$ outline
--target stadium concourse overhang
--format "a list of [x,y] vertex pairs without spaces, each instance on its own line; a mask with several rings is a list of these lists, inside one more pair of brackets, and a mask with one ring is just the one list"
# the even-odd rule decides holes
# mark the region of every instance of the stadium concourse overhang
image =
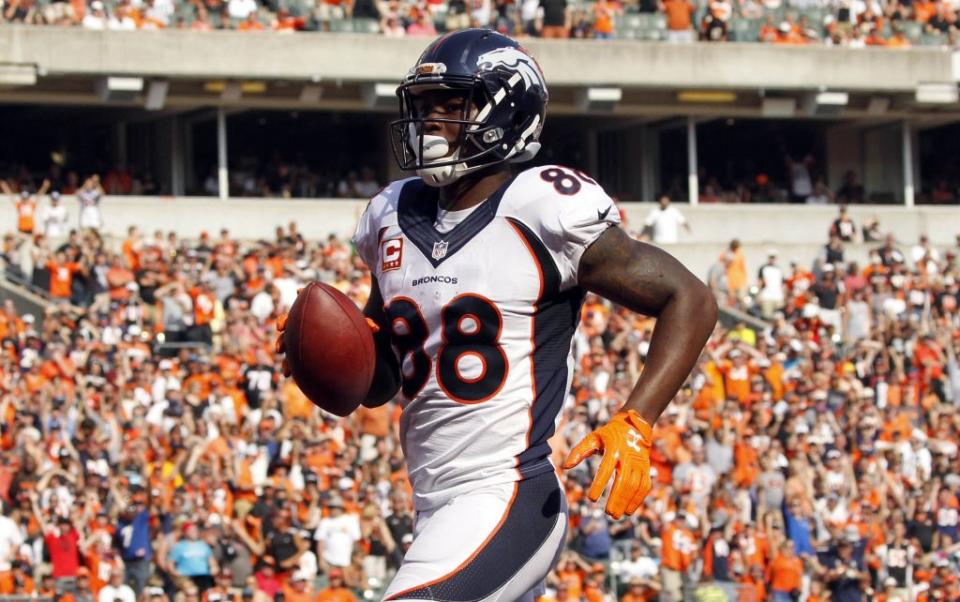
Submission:
[[[868,180],[873,171],[892,199],[911,205],[918,172],[917,134],[960,122],[960,60],[955,52],[933,48],[901,50],[774,46],[758,44],[667,44],[630,41],[530,40],[524,43],[540,64],[550,85],[550,119],[564,130],[580,130],[577,155],[588,170],[616,169],[608,176],[631,198],[650,199],[663,185],[659,160],[664,131],[680,137],[685,147],[686,190],[691,202],[697,202],[700,134],[729,140],[733,130],[716,131],[715,123],[770,121],[811,124],[831,164],[830,185],[837,183],[846,167],[855,168]],[[172,194],[183,194],[191,168],[177,165],[178,157],[190,157],[195,136],[175,134],[186,122],[212,122],[222,194],[226,194],[228,142],[234,117],[250,111],[321,112],[352,115],[384,125],[396,108],[395,85],[424,48],[424,38],[391,39],[353,34],[288,34],[178,31],[100,32],[54,27],[0,27],[0,104],[39,107],[81,107],[109,112],[123,125],[149,120],[169,123],[171,131],[162,145],[174,162],[165,172]],[[605,153],[637,158],[641,169],[628,161],[615,168],[602,161]],[[871,157],[878,142],[885,150],[882,156]]]

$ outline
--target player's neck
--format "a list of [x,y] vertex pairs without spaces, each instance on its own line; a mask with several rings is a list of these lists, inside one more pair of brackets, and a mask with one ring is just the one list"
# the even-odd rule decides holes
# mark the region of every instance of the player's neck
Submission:
[[508,169],[500,168],[493,171],[483,170],[475,174],[470,174],[440,189],[439,208],[447,211],[457,211],[471,208],[483,202],[506,182],[510,177],[512,172]]

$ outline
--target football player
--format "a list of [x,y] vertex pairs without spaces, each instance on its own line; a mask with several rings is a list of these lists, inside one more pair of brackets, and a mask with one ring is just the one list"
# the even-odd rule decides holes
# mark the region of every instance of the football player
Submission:
[[444,35],[428,47],[397,88],[402,118],[391,124],[391,136],[399,166],[417,176],[391,183],[371,201],[359,223],[353,242],[375,278],[365,313],[376,325],[377,363],[374,385],[364,405],[377,406],[399,395],[405,403],[400,428],[416,512],[414,540],[385,596],[386,600],[483,601],[533,600],[563,545],[567,522],[565,498],[550,458],[549,440],[569,390],[573,369],[571,346],[585,292],[590,290],[632,310],[658,317],[643,373],[619,413],[573,448],[563,467],[569,469],[596,452],[603,457],[587,497],[597,502],[613,476],[605,511],[615,518],[635,512],[650,489],[649,458],[651,427],[687,377],[716,322],[716,304],[708,289],[676,260],[658,248],[632,240],[617,226],[621,218],[610,197],[585,173],[558,165],[517,169],[537,154],[547,101],[547,88],[539,65],[516,41],[492,31],[471,28]]

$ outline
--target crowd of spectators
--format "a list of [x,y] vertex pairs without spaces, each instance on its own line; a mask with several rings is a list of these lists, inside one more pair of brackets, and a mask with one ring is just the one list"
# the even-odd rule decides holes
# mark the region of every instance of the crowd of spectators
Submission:
[[[48,192],[63,195],[75,195],[91,177],[96,176],[103,194],[116,195],[156,195],[163,192],[155,180],[153,174],[148,172],[140,173],[121,165],[83,175],[81,171],[71,166],[64,166],[62,159],[47,165],[46,170],[33,168],[23,163],[8,163],[0,162],[0,192],[19,195],[26,191],[32,195],[41,196]],[[37,180],[42,182],[38,188],[35,184]]]
[[[242,197],[297,198],[370,198],[382,188],[372,167],[365,166],[342,173],[333,172],[321,173],[310,167],[304,161],[288,162],[277,160],[262,162],[252,156],[239,158],[229,173],[230,196]],[[217,197],[219,190],[216,170],[212,169],[203,183],[199,194]]]
[[[892,195],[870,195],[859,181],[857,173],[851,170],[845,174],[842,184],[835,190],[830,189],[823,174],[810,157],[802,161],[787,160],[783,168],[775,171],[758,170],[751,176],[745,175],[723,179],[709,172],[706,167],[701,166],[698,171],[698,202],[706,204],[727,203],[794,203],[811,205],[880,203],[893,201]],[[677,176],[670,180],[666,193],[673,198],[686,197],[684,190],[687,184],[684,178]],[[928,204],[934,202],[924,188],[918,194],[917,204]],[[956,197],[937,197],[937,204],[954,203]]]
[[[342,237],[307,242],[292,222],[262,240],[238,241],[226,229],[185,241],[174,232],[141,233],[136,227],[111,244],[99,236],[96,225],[54,236],[18,213],[20,229],[3,237],[5,274],[45,289],[52,303],[41,313],[22,312],[7,301],[0,314],[0,594],[37,595],[76,601],[345,601],[378,598],[412,538],[412,507],[397,433],[400,405],[393,403],[340,418],[319,411],[280,372],[273,346],[276,322],[307,280],[328,281],[362,305],[370,291],[370,274]],[[960,314],[957,310],[960,247],[934,248],[927,240],[904,252],[891,235],[879,244],[865,267],[846,262],[842,246],[858,235],[857,227],[843,214],[829,228],[829,242],[815,265],[780,268],[775,252],[755,277],[747,274],[742,249],[734,241],[707,277],[720,302],[767,318],[766,326],[719,325],[693,373],[656,426],[651,457],[656,485],[638,515],[614,521],[583,497],[596,466],[594,460],[561,475],[570,504],[569,541],[541,602],[677,600],[684,594],[703,600],[956,600],[960,594],[957,552],[960,548],[960,411]],[[642,370],[654,322],[588,295],[574,344],[577,371],[552,444],[555,460],[617,409]],[[87,181],[91,197],[100,193],[99,181]]]
[[[792,203],[812,205],[843,204],[894,204],[903,202],[893,193],[866,189],[856,171],[848,170],[833,189],[827,184],[825,163],[811,154],[784,155],[783,159],[763,168],[740,158],[729,157],[725,176],[717,175],[714,165],[698,167],[699,203]],[[324,169],[300,157],[288,161],[276,154],[268,158],[249,153],[238,153],[229,170],[228,188],[230,197],[309,199],[324,198],[369,198],[383,186],[376,169],[367,163],[350,170]],[[170,195],[167,182],[158,182],[151,173],[120,165],[88,173],[71,165],[51,164],[45,169],[32,170],[25,164],[4,164],[0,161],[0,194],[26,190],[39,202],[47,192],[73,196],[92,175],[96,175],[103,194],[114,196],[136,195],[141,196]],[[956,205],[960,199],[960,180],[954,172],[946,174],[938,172],[920,181],[914,202],[923,205]],[[212,168],[185,192],[190,196],[219,196],[219,183],[216,169]],[[688,182],[686,176],[675,175],[666,179],[665,192],[672,198],[686,199]],[[42,182],[39,188],[33,184],[38,180]]]
[[[795,160],[788,157],[782,168],[765,170],[738,164],[738,174],[722,178],[700,165],[698,172],[698,202],[706,204],[725,203],[788,203],[812,205],[902,204],[902,198],[891,192],[870,191],[864,186],[856,170],[849,170],[844,173],[838,186],[832,189],[827,183],[824,167],[809,155],[800,159]],[[960,180],[952,176],[924,179],[916,192],[915,203],[921,205],[954,205],[960,198]],[[666,191],[673,198],[686,198],[687,179],[678,175],[670,179]]]
[[[370,198],[382,187],[373,168],[366,165],[344,172],[331,171],[323,172],[309,166],[303,160],[288,162],[278,159],[263,161],[254,156],[239,156],[229,172],[228,187],[230,197],[289,198]],[[25,164],[11,165],[0,164],[0,193],[11,195],[26,193],[35,201],[49,193],[59,195],[76,195],[91,177],[96,178],[101,195],[122,196],[130,195],[143,196],[169,195],[171,190],[164,184],[158,183],[151,172],[141,172],[122,165],[96,172],[81,177],[81,170],[54,164],[41,174],[42,186],[34,187],[36,176]],[[196,190],[187,190],[187,195],[219,196],[219,185],[216,169],[211,169]]]
[[760,2],[752,0],[712,0],[698,7],[687,0],[662,0],[662,6],[667,18],[667,39],[678,41],[752,41],[782,45],[798,45],[819,44],[857,48],[872,47],[906,48],[914,45],[957,46],[957,6],[949,2],[930,1],[920,2],[837,2],[765,0]]
[[94,30],[122,30],[175,28],[195,30],[232,29],[243,31],[353,31],[391,36],[434,36],[439,33],[468,27],[490,27],[511,35],[559,38],[624,38],[689,42],[697,39],[712,42],[732,40],[796,45],[811,44],[905,47],[915,44],[957,45],[957,5],[947,0],[899,1],[749,0],[627,0],[333,0],[84,0],[3,0],[0,4],[0,22],[79,26]]

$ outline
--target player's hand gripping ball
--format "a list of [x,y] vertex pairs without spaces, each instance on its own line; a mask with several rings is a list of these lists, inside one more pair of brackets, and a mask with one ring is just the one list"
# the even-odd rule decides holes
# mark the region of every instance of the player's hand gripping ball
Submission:
[[652,439],[652,428],[636,411],[618,412],[610,421],[587,436],[572,449],[563,464],[563,469],[571,469],[588,457],[598,452],[602,453],[601,463],[586,496],[594,503],[600,498],[611,476],[616,472],[614,481],[605,510],[614,519],[633,514],[639,507],[651,489],[650,464],[650,450]]
[[346,416],[359,406],[370,390],[375,368],[375,349],[372,326],[353,302],[338,290],[326,284],[312,282],[300,291],[288,315],[282,316],[277,321],[278,336],[276,347],[277,353],[284,353],[283,370],[285,376],[291,376],[304,394],[316,405],[327,411],[340,416]]

